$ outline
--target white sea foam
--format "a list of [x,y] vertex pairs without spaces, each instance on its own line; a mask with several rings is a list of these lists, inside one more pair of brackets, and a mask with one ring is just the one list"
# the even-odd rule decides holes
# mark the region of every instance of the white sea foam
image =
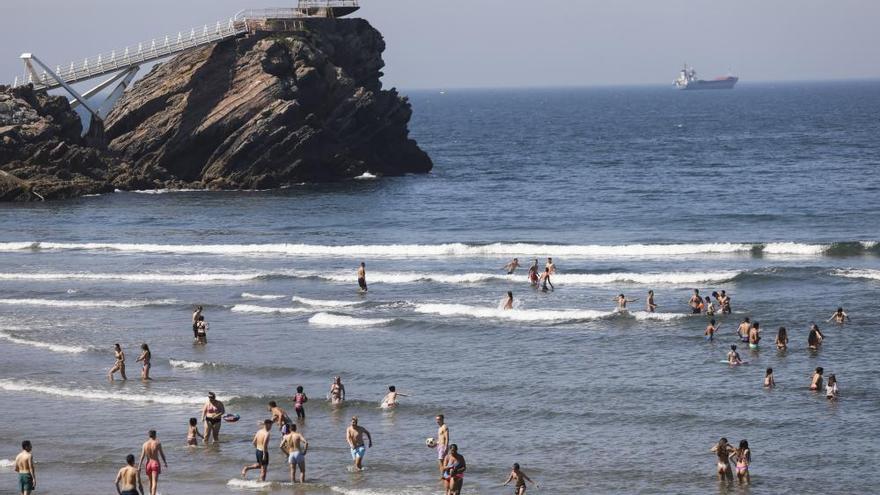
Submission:
[[649,312],[644,311],[633,311],[628,314],[638,320],[668,321],[689,317],[691,314],[681,313]]
[[[0,390],[19,392],[28,392],[52,395],[77,399],[101,401],[109,400],[142,403],[152,403],[172,405],[198,405],[204,402],[203,398],[190,395],[167,395],[138,393],[134,394],[127,394],[116,392],[110,392],[98,390],[90,390],[82,388],[70,389],[53,386],[14,381],[7,379],[0,379]],[[229,396],[222,400],[230,400]]]
[[8,459],[0,459],[0,468],[9,468],[14,467],[14,460]]
[[245,304],[243,305],[234,305],[230,310],[234,312],[257,313],[306,313],[314,311],[306,308],[269,307],[254,305],[249,305]]
[[370,180],[378,178],[378,176],[373,174],[369,172],[365,172],[359,176],[353,178],[356,180]]
[[230,274],[214,274],[196,273],[186,274],[152,273],[117,274],[112,273],[0,273],[0,280],[26,280],[35,281],[58,280],[95,280],[99,281],[110,280],[116,280],[128,282],[165,283],[190,283],[194,284],[218,282],[237,282],[253,280],[266,275],[262,273]]
[[802,255],[820,255],[826,251],[829,247],[828,245],[812,244],[806,244],[790,242],[780,242],[776,243],[768,243],[763,246],[762,252],[765,254],[779,254]]
[[88,349],[80,346],[70,345],[54,344],[18,338],[3,332],[0,332],[0,338],[17,344],[30,346],[49,350],[53,352],[64,353],[82,353],[87,351]]
[[569,274],[561,273],[551,277],[551,280],[566,284],[605,284],[626,282],[640,284],[688,284],[708,282],[721,282],[729,280],[741,273],[737,271],[720,271],[718,272],[679,272],[657,273],[616,273],[594,274]]
[[363,304],[363,301],[349,301],[327,300],[321,300],[311,299],[295,296],[291,300],[304,305],[315,307],[348,307]]
[[27,298],[25,299],[0,299],[0,304],[8,305],[29,306],[39,306],[73,308],[129,308],[160,305],[170,305],[178,303],[174,299],[157,300],[122,300],[118,301],[104,300],[59,300],[47,299]]
[[866,250],[875,248],[878,244],[878,242],[876,241],[863,241],[859,243],[864,247],[862,248],[866,249]]
[[201,362],[196,362],[183,360],[169,359],[169,364],[173,367],[185,369],[199,369],[206,366],[209,363]]
[[330,491],[344,495],[423,495],[437,493],[437,491],[433,489],[422,487],[406,487],[390,489],[386,490],[373,488],[351,488],[332,486]]
[[832,271],[832,274],[837,276],[849,278],[875,280],[880,280],[880,270],[866,269],[840,269]]
[[256,294],[245,292],[240,295],[244,299],[269,300],[276,300],[283,299],[288,296],[282,295],[266,295]]
[[478,307],[460,304],[450,304],[433,303],[429,304],[417,304],[414,309],[417,313],[430,314],[435,314],[443,316],[461,316],[477,318],[495,319],[530,322],[547,321],[573,321],[592,320],[614,316],[614,311],[581,310],[577,309],[547,310],[514,309],[509,310],[487,307]]
[[[132,193],[153,195],[180,192],[202,192],[209,191],[206,189],[172,189],[162,188],[164,189],[141,190],[127,191]],[[117,188],[114,192],[124,192],[118,189]]]
[[236,478],[228,480],[227,485],[228,487],[252,490],[260,490],[271,487],[276,484],[280,486],[285,484],[274,482],[266,481],[248,480],[239,478]]
[[357,318],[349,316],[331,314],[322,312],[316,314],[309,319],[309,323],[313,325],[327,327],[356,327],[379,326],[387,325],[394,321],[391,319],[365,318]]

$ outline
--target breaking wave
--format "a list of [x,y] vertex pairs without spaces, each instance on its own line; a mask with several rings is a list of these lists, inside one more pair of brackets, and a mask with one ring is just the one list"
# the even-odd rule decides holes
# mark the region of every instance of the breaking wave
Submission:
[[393,319],[363,318],[357,318],[349,316],[326,313],[321,312],[314,315],[308,320],[311,325],[327,327],[361,327],[382,326],[390,324],[394,321]]
[[177,301],[172,299],[162,300],[124,300],[120,301],[102,300],[61,300],[28,298],[23,299],[0,299],[0,304],[22,306],[41,306],[67,308],[127,308],[170,305],[177,304]]
[[49,350],[53,352],[64,353],[80,353],[87,352],[89,349],[79,346],[72,345],[54,344],[18,338],[3,332],[0,332],[0,338],[16,344],[25,345]]
[[243,274],[171,274],[149,273],[122,274],[104,273],[0,273],[0,280],[46,281],[51,280],[94,280],[98,281],[115,280],[128,282],[193,283],[191,284],[220,282],[238,282],[258,279],[267,275],[261,273]]
[[349,301],[327,300],[317,300],[294,296],[291,301],[305,305],[315,307],[325,307],[329,308],[338,307],[348,307],[363,304],[363,301]]
[[880,270],[866,269],[839,269],[832,272],[833,275],[841,277],[859,279],[876,280],[880,280]]
[[288,296],[282,295],[264,295],[256,294],[245,292],[241,293],[241,298],[246,299],[269,300],[276,300],[283,299]]
[[[18,382],[6,379],[0,379],[0,390],[19,392],[30,392],[79,399],[101,401],[111,400],[140,403],[151,403],[173,405],[199,405],[204,403],[203,397],[192,395],[167,395],[146,393],[128,394],[95,390],[90,390],[81,388],[71,389],[25,382]],[[220,400],[228,400],[232,397],[227,397]]]
[[613,316],[615,312],[609,311],[583,310],[566,309],[562,310],[536,310],[516,309],[506,310],[488,307],[477,307],[460,304],[450,304],[433,303],[429,304],[417,304],[414,309],[418,313],[446,316],[462,316],[478,318],[499,319],[515,321],[535,322],[542,321],[577,321],[594,320]]
[[234,312],[257,313],[276,313],[280,314],[285,313],[304,313],[313,312],[313,310],[303,308],[273,307],[269,307],[254,305],[249,305],[246,304],[242,305],[234,305],[230,310]]

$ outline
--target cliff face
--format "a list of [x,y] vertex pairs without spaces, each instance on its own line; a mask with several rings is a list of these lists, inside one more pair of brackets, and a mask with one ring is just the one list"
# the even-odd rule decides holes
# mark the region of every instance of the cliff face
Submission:
[[226,41],[187,52],[155,68],[122,97],[103,125],[94,123],[89,137],[80,139],[81,123],[64,98],[26,88],[0,88],[0,201],[62,198],[121,189],[196,187],[219,189],[266,189],[307,181],[331,181],[354,177],[365,172],[382,175],[429,172],[433,162],[407,135],[412,106],[394,90],[381,90],[383,40],[381,34],[362,19],[306,19],[296,32],[263,33]]
[[134,165],[128,174],[116,182],[135,184],[172,178],[185,182],[197,182],[211,188],[271,188],[304,181],[324,181],[357,176],[367,171],[384,175],[398,175],[411,172],[428,172],[432,166],[430,159],[408,136],[407,124],[412,113],[409,103],[394,91],[381,91],[383,40],[380,33],[362,19],[308,19],[297,33],[267,33],[227,41],[186,53],[155,69],[122,98],[105,122],[109,148]]

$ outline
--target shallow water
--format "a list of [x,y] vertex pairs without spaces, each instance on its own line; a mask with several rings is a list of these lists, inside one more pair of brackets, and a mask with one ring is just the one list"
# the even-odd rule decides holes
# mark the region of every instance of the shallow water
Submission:
[[[47,204],[0,205],[0,396],[6,418],[0,424],[0,459],[12,460],[23,437],[34,442],[41,493],[87,494],[109,486],[126,453],[136,453],[149,428],[158,429],[170,461],[159,488],[161,493],[439,494],[433,453],[422,442],[436,432],[433,415],[443,412],[468,464],[466,493],[509,493],[497,487],[515,461],[543,486],[528,493],[743,493],[718,487],[709,448],[720,437],[749,440],[753,453],[753,494],[871,493],[880,481],[873,469],[880,413],[877,294],[880,284],[880,200],[878,194],[880,83],[835,84],[744,85],[731,92],[684,93],[648,88],[413,93],[412,134],[437,162],[433,175],[290,187],[274,192],[115,194]],[[231,481],[252,457],[251,437],[270,399],[289,409],[296,384],[306,388],[309,485],[291,490],[280,452],[272,448],[269,487]],[[223,426],[220,448],[184,448],[187,418],[198,415],[206,391],[214,390],[243,421]],[[725,317],[715,342],[702,339],[707,317],[686,315],[686,300],[694,287],[706,293],[723,288],[732,295],[734,314]],[[760,321],[766,333],[760,352],[740,351],[751,364],[733,369],[722,363],[736,324],[745,315]],[[526,282],[524,267],[510,277],[499,268],[512,258],[554,257],[559,269],[553,293],[534,291]],[[124,345],[130,378],[137,378],[137,346],[148,341],[154,354],[153,381],[106,382],[114,341]],[[343,430],[354,413],[375,437],[362,473],[350,473]],[[816,365],[839,376],[842,400],[834,403],[805,390]],[[190,309],[203,303],[210,326],[208,346],[191,345]],[[339,410],[323,401],[332,375],[342,375],[350,401]],[[396,411],[381,411],[377,405],[389,384],[408,394]],[[818,321],[827,338],[819,353],[805,349],[810,321]],[[792,343],[786,353],[773,350],[772,339],[778,326],[787,326]],[[854,320],[842,328],[823,322],[841,304]],[[353,273],[366,260],[370,292],[358,294]],[[634,299],[628,315],[614,312],[612,298],[621,292]],[[761,385],[765,367],[774,367],[778,388],[767,392]],[[15,482],[10,467],[0,460],[1,493]],[[646,290],[655,289],[659,314],[643,312]],[[507,290],[515,292],[516,310],[497,309]]]

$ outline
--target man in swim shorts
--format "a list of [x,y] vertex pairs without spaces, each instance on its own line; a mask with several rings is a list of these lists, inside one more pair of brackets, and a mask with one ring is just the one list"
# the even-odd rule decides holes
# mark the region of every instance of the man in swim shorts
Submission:
[[35,490],[36,482],[35,468],[32,453],[32,443],[25,439],[22,443],[22,451],[18,454],[14,460],[14,470],[19,476],[19,487],[21,495],[30,495]]
[[168,467],[164,452],[160,443],[157,439],[157,432],[151,429],[148,433],[148,440],[143,444],[140,458],[138,464],[138,470],[139,472],[146,458],[147,460],[145,470],[147,476],[150,483],[150,495],[156,495],[158,482],[158,477],[161,472],[159,456],[166,469]]
[[448,425],[445,424],[445,416],[441,414],[435,417],[438,427],[436,443],[436,447],[438,458],[438,466],[440,471],[442,472],[444,467],[444,459],[447,453],[449,442],[449,432]]
[[143,495],[143,489],[141,481],[140,472],[134,465],[135,457],[132,453],[126,457],[126,465],[118,471],[115,483],[118,495]]
[[268,409],[272,417],[272,421],[279,426],[280,430],[284,425],[288,425],[292,423],[292,421],[285,411],[277,405],[276,401],[270,401],[268,404]]
[[444,465],[441,478],[446,486],[446,495],[460,495],[463,485],[463,480],[466,469],[466,463],[464,457],[458,453],[457,445],[452,443],[449,447],[448,452],[444,460]]
[[372,440],[369,431],[358,425],[358,416],[353,416],[351,420],[351,424],[347,429],[346,433],[347,441],[350,447],[355,469],[362,470],[362,460],[366,453],[366,449],[362,436],[367,435],[369,449],[372,448]]
[[730,455],[734,453],[735,449],[728,443],[727,439],[722,437],[717,444],[716,444],[711,448],[711,452],[715,453],[718,459],[717,466],[717,472],[719,481],[724,481],[725,477],[729,481],[733,481],[733,476],[730,464]]
[[508,275],[510,275],[514,273],[516,269],[520,266],[518,259],[519,258],[514,258],[512,261],[503,267],[506,271]]
[[700,314],[702,310],[702,299],[699,294],[698,288],[693,290],[694,293],[689,300],[689,305],[691,308],[693,314]]
[[359,287],[362,292],[366,292],[368,290],[366,281],[365,276],[365,263],[361,262],[357,272],[358,282]]
[[271,419],[267,419],[262,422],[261,428],[255,434],[251,443],[255,448],[255,455],[256,463],[251,465],[245,466],[242,470],[241,474],[242,478],[246,478],[247,472],[254,469],[260,469],[260,475],[259,481],[265,481],[267,473],[267,469],[269,462],[269,444],[271,428],[273,423]]
[[301,434],[297,432],[297,425],[292,423],[289,427],[289,431],[282,439],[280,446],[281,449],[288,457],[291,484],[295,482],[296,472],[298,466],[300,470],[300,482],[305,483],[305,458],[308,448],[308,442]]
[[556,272],[556,268],[552,258],[548,256],[547,261],[547,262],[545,266],[545,270],[548,270],[551,274],[555,274]]

